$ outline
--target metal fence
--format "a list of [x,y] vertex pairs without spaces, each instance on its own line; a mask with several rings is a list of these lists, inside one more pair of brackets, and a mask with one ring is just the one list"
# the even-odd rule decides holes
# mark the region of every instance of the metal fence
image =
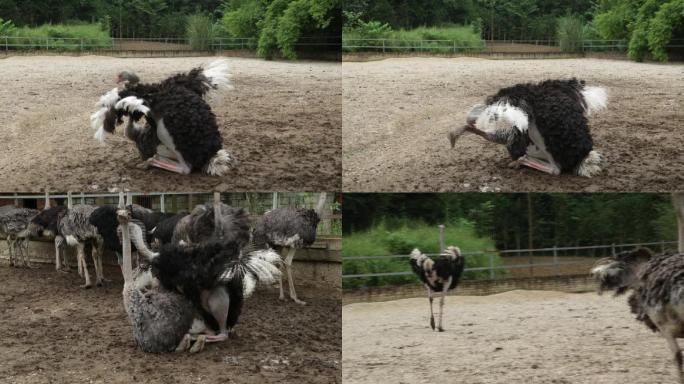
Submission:
[[[509,277],[515,270],[525,270],[524,275],[530,277],[568,274],[564,270],[571,266],[583,268],[573,270],[580,270],[587,274],[589,269],[582,269],[588,265],[593,265],[599,258],[614,255],[623,250],[642,246],[652,248],[661,252],[676,249],[678,241],[660,241],[656,242],[562,247],[557,246],[545,248],[501,250],[487,250],[475,252],[464,252],[463,255],[466,259],[466,265],[468,257],[485,257],[488,261],[487,266],[465,268],[464,273],[473,272],[486,272],[488,279],[494,279],[498,277]],[[343,263],[359,261],[390,260],[402,260],[407,270],[398,272],[381,272],[350,274],[343,274],[343,279],[356,279],[382,277],[392,277],[413,275],[408,266],[409,255],[390,255],[388,256],[352,256],[343,258]],[[497,266],[497,258],[516,258],[526,262],[504,263]],[[428,254],[428,256],[437,256],[440,254]],[[535,263],[535,258],[543,260]]]
[[[270,209],[287,206],[296,207],[314,208],[317,203],[318,193],[275,193],[221,193],[221,201],[233,207],[241,207],[247,209],[253,222]],[[11,204],[17,206],[37,209],[41,209],[45,206],[44,202],[49,199],[51,206],[58,205],[68,205],[70,199],[73,204],[114,205],[118,204],[118,193],[65,193],[21,194],[0,194],[0,206]],[[155,193],[141,193],[127,192],[134,203],[157,211],[175,213],[181,211],[187,211],[200,204],[213,202],[213,193],[177,193],[173,192]],[[340,208],[336,194],[329,192],[325,209],[318,227],[318,234],[325,236],[341,236],[342,218],[340,212]]]

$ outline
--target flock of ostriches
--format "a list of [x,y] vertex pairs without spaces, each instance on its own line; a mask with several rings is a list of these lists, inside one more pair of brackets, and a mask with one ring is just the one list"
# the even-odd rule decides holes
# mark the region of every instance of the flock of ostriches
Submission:
[[131,71],[122,71],[117,78],[118,86],[102,96],[97,104],[100,109],[91,115],[91,127],[96,130],[95,138],[103,143],[107,135],[114,132],[117,124],[122,124],[124,115],[128,117],[124,131],[124,135],[135,143],[146,166],[152,166],[183,174],[199,171],[216,176],[224,176],[236,163],[236,159],[223,148],[223,140],[213,113],[207,99],[231,88],[229,68],[225,60],[216,60],[205,68],[197,67],[188,72],[172,76],[161,82],[152,84],[141,83],[139,77]]
[[[86,260],[86,249],[91,249],[96,285],[103,284],[102,254],[106,250],[116,253],[124,277],[123,302],[137,343],[145,352],[200,351],[208,343],[226,340],[237,323],[244,300],[253,293],[258,283],[269,284],[280,283],[280,300],[284,299],[280,267],[283,263],[288,277],[290,298],[298,304],[306,304],[297,297],[292,276],[292,265],[295,249],[311,245],[315,241],[317,228],[326,200],[326,194],[321,192],[316,209],[283,207],[270,210],[258,219],[256,226],[251,230],[248,213],[242,208],[231,207],[216,200],[213,204],[198,205],[190,212],[171,214],[158,212],[133,204],[125,204],[122,192],[117,206],[97,206],[78,204],[69,207],[59,206],[50,207],[47,199],[43,211],[9,206],[0,207],[0,231],[7,236],[11,266],[30,265],[28,249],[29,238],[54,238],[56,270],[70,269],[62,249],[66,246],[75,247],[79,275],[85,279],[84,288],[91,288],[92,282]],[[138,265],[133,269],[132,250],[138,253]]]
[[[606,290],[614,291],[616,296],[631,292],[628,301],[632,313],[651,330],[659,333],[665,338],[672,353],[680,383],[684,383],[684,358],[676,338],[684,338],[684,253],[666,253],[655,255],[648,249],[640,248],[599,260],[591,271],[599,286],[598,290],[599,294]],[[450,246],[437,257],[431,258],[416,249],[411,253],[409,262],[414,272],[427,289],[430,306],[430,326],[435,331],[435,324],[432,305],[434,293],[440,294],[440,309],[437,330],[442,332],[442,311],[445,297],[448,291],[456,287],[464,270],[464,258],[459,248]]]

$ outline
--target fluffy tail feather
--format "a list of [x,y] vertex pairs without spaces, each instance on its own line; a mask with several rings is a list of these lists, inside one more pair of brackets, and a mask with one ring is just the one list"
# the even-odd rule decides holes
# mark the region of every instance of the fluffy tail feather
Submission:
[[223,149],[221,149],[212,157],[204,168],[204,172],[209,175],[216,176],[225,176],[232,168],[238,164],[237,160],[233,157],[230,153]]
[[205,68],[203,69],[202,73],[205,82],[211,89],[219,91],[228,90],[232,89],[232,85],[230,82],[230,77],[231,77],[229,65],[225,59],[220,59],[212,62]]
[[606,89],[602,87],[590,86],[584,88],[581,92],[583,98],[586,106],[585,110],[588,115],[598,112],[606,108],[608,103],[608,98]]
[[103,143],[107,135],[113,132],[115,123],[117,118],[114,107],[120,99],[118,88],[114,88],[101,97],[96,106],[101,108],[90,116],[91,126],[93,130],[95,130],[94,138]]
[[580,163],[576,168],[575,172],[577,175],[590,178],[595,175],[602,171],[601,163],[603,162],[603,156],[599,152],[592,150]]
[[281,261],[280,256],[273,249],[259,250],[247,251],[241,255],[240,259],[230,265],[226,270],[221,277],[221,281],[228,282],[236,278],[241,278],[243,283],[243,295],[245,298],[250,296],[255,289],[257,282],[261,282],[265,284],[274,284],[280,276],[280,272],[279,265]]

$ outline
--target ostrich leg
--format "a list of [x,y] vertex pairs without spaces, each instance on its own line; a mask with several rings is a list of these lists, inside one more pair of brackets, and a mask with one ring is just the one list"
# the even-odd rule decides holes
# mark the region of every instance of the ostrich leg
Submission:
[[442,326],[443,309],[445,297],[451,284],[453,278],[451,277],[450,277],[443,287],[442,294],[440,298],[440,310],[439,315],[438,330],[439,332],[443,332],[444,330]]
[[525,155],[524,156],[515,161],[511,164],[523,165],[540,171],[546,173],[553,175],[560,175],[560,169],[552,163],[532,157]]
[[682,369],[683,363],[682,351],[681,350],[674,335],[666,329],[659,327],[663,336],[664,336],[673,355],[677,373],[680,384],[684,384],[684,373]]
[[22,256],[23,254],[22,262],[24,266],[28,268],[32,268],[32,266],[30,263],[29,243],[29,239],[26,237],[22,237],[20,242],[20,246],[22,249]]
[[[293,301],[298,304],[302,305],[306,305],[306,302],[298,299],[295,289],[292,274],[292,264],[296,249],[294,248],[289,248],[287,255],[284,261],[286,268],[289,287],[290,296]],[[281,300],[282,298],[282,280],[281,283]]]
[[85,256],[84,247],[85,247],[84,243],[79,242],[77,245],[77,259],[82,268],[83,273],[85,277],[85,284],[80,287],[87,289],[92,286],[86,263]]
[[101,250],[99,246],[95,243],[93,243],[91,251],[91,258],[92,258],[95,270],[96,286],[102,286],[102,271],[101,254]]
[[430,325],[433,331],[434,331],[435,327],[435,324],[433,312],[433,296],[431,288],[427,285],[425,285],[427,289],[430,307]]
[[13,246],[13,242],[11,236],[12,235],[8,235],[6,239],[9,257],[9,264],[11,267],[15,266],[14,258],[13,254],[14,254]]
[[228,293],[225,288],[220,286],[215,288],[210,291],[203,291],[201,294],[205,308],[209,311],[216,320],[219,325],[219,335],[206,335],[206,342],[217,342],[226,340],[228,336],[227,320],[230,304],[230,298]]

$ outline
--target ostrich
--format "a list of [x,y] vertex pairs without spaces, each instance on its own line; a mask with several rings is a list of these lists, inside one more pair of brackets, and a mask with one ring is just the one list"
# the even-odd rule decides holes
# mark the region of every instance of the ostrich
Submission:
[[55,268],[58,272],[62,270],[62,260],[63,258],[65,270],[69,270],[69,266],[66,257],[63,253],[64,237],[60,234],[59,227],[59,223],[66,213],[68,207],[62,206],[58,206],[50,207],[47,201],[46,208],[36,215],[29,224],[28,229],[30,236],[37,237],[54,237],[55,255]]
[[[242,307],[242,300],[252,294],[258,281],[273,282],[279,273],[277,266],[278,255],[271,251],[256,251],[241,254],[238,243],[221,241],[220,225],[215,237],[204,243],[188,245],[176,244],[165,244],[159,254],[154,254],[149,260],[151,268],[147,270],[132,270],[130,237],[141,236],[138,226],[129,226],[130,210],[118,209],[118,220],[122,228],[124,286],[123,295],[125,308],[133,327],[135,340],[145,352],[185,351],[196,352],[203,348],[205,342],[218,342],[226,339],[230,330],[236,323]],[[217,206],[218,217],[221,208]]]
[[604,88],[585,85],[585,81],[572,80],[548,80],[535,84],[520,84],[504,89],[486,99],[486,104],[473,107],[468,116],[466,125],[448,133],[452,148],[462,133],[467,132],[476,134],[492,142],[505,145],[513,161],[508,166],[515,168],[526,166],[554,175],[570,172],[580,176],[591,177],[601,172],[602,155],[593,149],[593,142],[588,125],[587,117],[593,113],[605,109],[607,105],[607,93]]
[[426,255],[421,253],[418,249],[414,249],[411,253],[409,262],[414,272],[419,278],[427,289],[430,306],[430,325],[433,331],[435,330],[435,324],[433,312],[433,296],[434,292],[441,292],[439,319],[437,328],[439,332],[443,332],[442,319],[444,300],[448,290],[454,289],[458,284],[464,269],[465,262],[459,248],[454,246],[449,246],[439,257],[432,259]]
[[623,252],[611,257],[605,258],[599,261],[592,270],[593,275],[599,284],[598,293],[608,290],[614,291],[615,297],[631,291],[628,301],[632,313],[651,330],[660,333],[665,339],[672,353],[680,383],[684,383],[684,373],[682,369],[683,362],[682,353],[676,339],[684,337],[684,310],[681,306],[684,302],[684,254],[668,253],[654,256],[649,249],[642,248]]
[[18,208],[11,206],[6,206],[0,212],[0,231],[6,235],[9,255],[9,262],[10,266],[18,266],[19,258],[25,267],[30,267],[29,253],[28,246],[29,245],[28,234],[26,230],[31,219],[38,214],[37,210],[26,208]]
[[[119,81],[124,83],[123,90],[116,88],[102,96],[98,105],[100,109],[91,116],[91,125],[96,131],[95,138],[103,142],[107,134],[114,131],[116,123],[122,123],[122,115],[129,115],[129,120],[124,132],[127,137],[135,142],[140,153],[146,164],[182,174],[186,174],[200,170],[210,175],[221,176],[226,175],[235,163],[234,157],[221,147],[223,142],[215,117],[209,105],[203,97],[211,91],[229,88],[228,66],[222,59],[211,63],[206,69],[196,68],[186,74],[177,75],[157,84],[140,84],[137,76],[129,72],[119,73]],[[147,123],[143,125],[137,122],[144,116]]]
[[[320,220],[326,201],[326,193],[320,193],[316,209],[309,209],[286,207],[273,209],[267,212],[258,220],[254,232],[254,239],[257,244],[264,245],[277,249],[282,256],[287,274],[290,296],[295,303],[305,305],[304,301],[298,299],[294,285],[292,273],[292,265],[296,249],[313,244],[316,238],[317,226]],[[279,283],[280,300],[285,300],[281,276]]]
[[150,230],[151,240],[151,246],[155,249],[159,249],[162,244],[166,244],[171,242],[174,232],[175,227],[179,221],[189,214],[188,212],[180,212],[176,214],[165,219],[160,221],[155,227]]
[[[247,211],[242,208],[235,208],[218,202],[213,205],[209,204],[204,204],[196,206],[191,213],[179,219],[174,228],[171,243],[177,245],[180,241],[184,244],[192,244],[205,242],[214,237],[221,237],[223,241],[236,243],[241,248],[245,247],[250,241],[249,216]],[[220,219],[218,222],[214,220],[215,214],[220,208]]]
[[89,216],[95,211],[96,207],[84,204],[77,204],[67,210],[65,214],[59,222],[59,234],[65,238],[67,245],[77,248],[77,261],[79,273],[85,276],[85,284],[80,287],[90,289],[92,285],[85,258],[85,246],[88,242],[92,247],[91,253],[94,265],[96,276],[96,285],[101,286],[103,282],[102,263],[102,239],[98,232],[96,227],[89,223]]

